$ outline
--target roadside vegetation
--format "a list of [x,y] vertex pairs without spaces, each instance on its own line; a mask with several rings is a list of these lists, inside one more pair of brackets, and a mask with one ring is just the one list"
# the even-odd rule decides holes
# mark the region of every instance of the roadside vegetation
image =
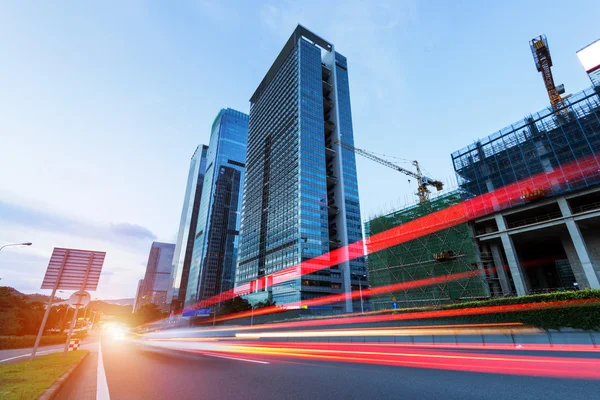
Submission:
[[6,365],[0,365],[0,398],[4,400],[20,400],[37,399],[46,390],[59,378],[63,375],[74,365],[80,361],[87,351],[83,350],[67,352],[67,356],[63,356],[63,352],[41,356],[32,361],[28,360]]
[[443,317],[444,321],[451,321],[451,323],[490,323],[519,322],[545,330],[567,328],[590,330],[600,330],[600,296],[600,290],[583,290],[579,291],[570,291],[514,297],[501,298],[461,303],[436,307],[413,308],[396,311],[395,314],[425,311],[438,311],[496,306],[501,306],[540,303],[547,303],[559,301],[595,299],[599,301],[588,304],[570,305],[545,309],[526,309],[522,311],[451,317]]

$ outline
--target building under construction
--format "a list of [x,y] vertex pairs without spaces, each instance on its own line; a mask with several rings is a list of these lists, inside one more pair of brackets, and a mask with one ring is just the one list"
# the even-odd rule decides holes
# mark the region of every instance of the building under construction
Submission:
[[[444,304],[479,299],[489,297],[488,285],[482,272],[482,264],[471,225],[464,223],[370,254],[368,259],[369,277],[372,288],[401,283],[415,282],[416,287],[403,290],[393,290],[370,298],[374,310]],[[375,218],[365,223],[365,236],[374,235],[459,203],[462,199],[462,192],[454,191],[438,197],[392,213]],[[473,270],[473,275],[464,279],[442,282],[430,285],[417,285],[419,280],[456,274]]]
[[[542,188],[523,186],[521,198],[512,204],[510,208],[476,220],[473,224],[485,266],[496,266],[497,276],[490,280],[493,292],[501,292],[506,295],[514,293],[521,295],[533,292],[583,288],[599,288],[600,261],[600,91],[596,88],[590,88],[562,100],[559,106],[551,106],[509,126],[490,136],[452,154],[453,164],[461,187],[467,196],[477,196],[538,174],[553,172],[553,180]],[[598,165],[596,172],[576,180],[560,179],[562,167],[568,164],[578,165],[583,159]]]

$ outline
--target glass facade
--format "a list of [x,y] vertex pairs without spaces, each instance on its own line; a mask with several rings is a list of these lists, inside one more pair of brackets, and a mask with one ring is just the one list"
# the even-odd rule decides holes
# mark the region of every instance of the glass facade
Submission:
[[175,250],[173,264],[170,290],[167,296],[167,303],[172,304],[171,311],[178,311],[182,309],[185,300],[197,224],[198,216],[206,166],[208,146],[202,145],[197,147],[191,159],[186,189]]
[[[327,253],[331,250],[362,238],[354,156],[336,151],[332,142],[334,133],[338,138],[342,134],[352,143],[352,127],[347,70],[344,57],[334,52],[332,45],[299,26],[289,40],[251,99],[246,176],[242,209],[241,243],[236,274],[236,293],[266,292],[276,304],[301,306],[301,301],[350,289],[348,284],[344,286],[339,265],[283,282],[276,283],[269,288],[263,282],[273,273]],[[334,304],[320,307],[328,312],[345,311],[342,304]],[[365,274],[364,259],[351,262]],[[341,66],[338,79],[332,70],[339,62]],[[357,222],[351,226],[345,220],[349,217]],[[347,202],[349,207],[338,206]],[[342,211],[345,218],[337,217]],[[333,53],[340,61],[334,60]]]
[[170,285],[170,279],[175,248],[175,244],[157,242],[153,242],[151,247],[145,275],[139,291],[139,301],[135,302],[138,308],[146,304],[157,304],[161,309],[165,310],[169,308],[167,301],[167,295]]
[[[453,165],[461,188],[470,196],[480,195],[539,173],[560,170],[561,165],[575,161],[587,156],[592,156],[600,166],[600,100],[597,89],[591,88],[564,100],[565,108],[557,110],[549,107],[509,126],[494,134],[452,154]],[[579,180],[565,179],[558,182],[549,182],[549,188],[538,194],[535,188],[523,187],[523,198],[510,205],[515,205],[527,202],[531,193],[536,193],[535,198],[549,197],[589,187],[600,183],[600,174],[594,174]]]
[[188,306],[232,288],[238,249],[239,233],[241,220],[240,216],[248,131],[248,115],[232,109],[222,109],[213,122],[210,141],[206,157],[206,168],[196,230],[185,305]]

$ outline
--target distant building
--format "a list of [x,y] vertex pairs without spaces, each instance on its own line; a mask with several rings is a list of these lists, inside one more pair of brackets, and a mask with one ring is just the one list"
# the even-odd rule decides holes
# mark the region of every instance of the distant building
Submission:
[[137,311],[140,298],[141,289],[143,284],[143,279],[140,279],[137,286],[136,293],[134,300],[132,311],[134,313]]
[[149,304],[155,304],[165,311],[169,309],[167,302],[167,293],[169,289],[173,258],[175,249],[175,244],[157,242],[153,242],[151,247],[145,274],[143,281],[141,285],[136,303],[136,310],[144,305]]
[[461,189],[470,197],[481,195],[536,175],[553,172],[553,179],[540,187],[523,184],[520,198],[513,201],[508,208],[477,219],[473,223],[484,266],[495,267],[498,275],[489,277],[499,283],[503,294],[524,294],[578,288],[600,288],[600,172],[596,172],[579,179],[570,179],[563,174],[563,166],[572,165],[582,170],[589,170],[591,166],[600,171],[600,99],[598,90],[590,88],[565,99],[563,108],[557,109],[549,107],[509,126],[452,154],[452,160]]
[[[335,51],[332,44],[299,25],[288,40],[251,98],[246,176],[242,214],[241,242],[236,275],[236,293],[255,300],[270,298],[277,304],[291,308],[302,308],[302,301],[327,295],[358,290],[360,285],[367,285],[365,258],[359,257],[292,280],[271,284],[268,275],[363,239],[354,152],[338,145],[335,140],[342,140],[350,145],[354,145],[348,76],[347,58]],[[328,313],[361,311],[360,300],[352,301],[349,296],[343,303],[321,305],[305,312]]]
[[192,306],[197,302],[209,298],[232,288],[239,242],[240,217],[242,204],[242,189],[246,158],[246,149],[248,130],[248,115],[229,108],[220,111],[213,122],[208,150],[206,154],[206,167],[194,243],[193,252],[186,295],[185,306]]
[[186,189],[173,261],[171,284],[167,296],[167,304],[171,304],[171,311],[175,312],[180,311],[183,307],[186,295],[197,224],[206,167],[208,146],[202,145],[197,147],[191,159]]
[[[373,253],[368,256],[368,265],[371,288],[379,288],[401,283],[406,283],[454,274],[473,272],[472,276],[452,281],[445,281],[399,290],[389,290],[370,298],[371,306],[377,310],[447,304],[456,302],[482,299],[490,296],[488,283],[483,272],[481,259],[471,226],[467,223],[462,223]],[[365,223],[365,233],[367,237],[382,233],[435,212],[460,203],[462,199],[460,191],[453,191],[416,205],[374,218]]]

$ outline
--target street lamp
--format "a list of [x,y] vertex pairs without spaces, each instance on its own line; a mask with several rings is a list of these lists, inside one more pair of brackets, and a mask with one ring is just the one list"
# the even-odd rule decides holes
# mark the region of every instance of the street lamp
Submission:
[[256,308],[256,304],[252,305],[251,306],[251,326],[253,326],[253,319],[254,309]]
[[21,243],[5,244],[7,245],[0,246],[0,250],[1,250],[5,247],[12,246],[30,246],[33,244],[30,242],[24,242],[26,243]]
[[358,280],[359,284],[359,288],[361,307],[361,313],[364,313],[364,309],[362,291],[362,287],[361,280],[363,277],[365,278],[368,276],[364,274],[363,275],[359,275]]

